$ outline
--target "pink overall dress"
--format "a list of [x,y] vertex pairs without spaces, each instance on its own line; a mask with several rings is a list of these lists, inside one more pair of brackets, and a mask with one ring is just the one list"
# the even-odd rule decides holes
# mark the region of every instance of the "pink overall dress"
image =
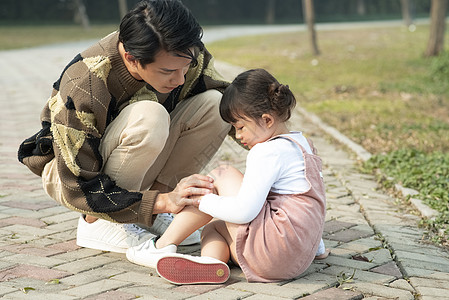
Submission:
[[308,268],[314,259],[322,235],[325,218],[326,204],[324,183],[322,177],[322,161],[316,154],[316,150],[309,141],[314,154],[310,154],[295,140],[286,136],[279,136],[273,138],[285,138],[297,144],[301,151],[297,154],[303,156],[305,167],[305,177],[310,186],[308,191],[298,194],[283,195],[270,192],[265,203],[257,217],[249,223],[241,225],[238,229],[236,239],[236,253],[239,264],[249,282],[272,282],[291,279],[298,276]]

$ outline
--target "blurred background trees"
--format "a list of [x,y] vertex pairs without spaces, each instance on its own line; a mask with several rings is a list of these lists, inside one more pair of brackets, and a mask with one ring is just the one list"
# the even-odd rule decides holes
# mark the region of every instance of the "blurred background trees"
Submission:
[[[307,24],[312,52],[316,55],[320,54],[314,24],[322,22],[357,21],[399,19],[404,19],[404,25],[412,29],[414,19],[421,17],[431,17],[431,22],[428,45],[425,54],[427,56],[435,56],[444,50],[444,38],[448,0],[303,0],[181,0],[190,9],[202,25],[261,24],[294,24],[303,23]],[[0,26],[23,24],[33,25],[46,24],[63,24],[74,23],[82,25],[87,31],[92,23],[98,24],[107,23],[118,24],[122,16],[140,0],[0,0]]]
[[[200,22],[204,25],[237,24],[261,24],[265,23],[272,24],[304,22],[303,6],[301,0],[183,0],[182,2],[188,6]],[[91,22],[97,23],[106,22],[118,22],[124,9],[133,7],[140,0],[8,0],[0,0],[0,22],[21,22],[25,23],[36,22],[73,22],[74,12],[79,9],[80,5],[85,6],[86,14]],[[426,0],[313,0],[316,22],[327,22],[361,20],[375,20],[397,18],[402,18],[404,3],[408,6],[409,19],[429,16],[431,1]]]

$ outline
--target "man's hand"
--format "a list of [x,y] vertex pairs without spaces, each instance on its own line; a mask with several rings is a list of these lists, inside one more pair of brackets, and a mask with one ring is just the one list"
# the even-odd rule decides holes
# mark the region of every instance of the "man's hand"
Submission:
[[159,194],[154,208],[153,213],[159,213],[163,212],[172,213],[177,213],[183,209],[187,205],[198,206],[200,197],[210,193],[214,190],[213,178],[203,175],[195,174],[184,178],[179,182],[173,191],[165,194]]

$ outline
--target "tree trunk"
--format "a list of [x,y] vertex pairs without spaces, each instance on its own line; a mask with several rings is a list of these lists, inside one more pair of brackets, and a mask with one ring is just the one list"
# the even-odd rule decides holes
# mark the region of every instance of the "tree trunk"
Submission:
[[314,55],[319,55],[320,53],[319,49],[318,49],[316,33],[315,28],[315,15],[314,11],[313,0],[302,0],[304,15],[308,30],[310,43],[312,51]]
[[121,19],[125,16],[128,11],[127,4],[127,0],[118,0],[119,7],[120,19]]
[[361,16],[367,15],[366,14],[366,5],[365,0],[358,0],[357,3],[357,14]]
[[80,23],[86,31],[90,29],[90,24],[88,16],[86,10],[85,6],[82,0],[74,0],[74,6],[75,4],[74,11],[74,19],[76,23]]
[[444,38],[446,23],[446,12],[448,5],[448,0],[432,0],[431,5],[431,15],[430,34],[425,55],[428,57],[433,56],[437,56],[444,48]]
[[413,24],[413,21],[411,11],[411,0],[401,0],[401,5],[402,15],[405,26],[409,27],[409,26]]
[[275,6],[276,0],[267,0],[266,19],[266,24],[274,24],[275,20]]

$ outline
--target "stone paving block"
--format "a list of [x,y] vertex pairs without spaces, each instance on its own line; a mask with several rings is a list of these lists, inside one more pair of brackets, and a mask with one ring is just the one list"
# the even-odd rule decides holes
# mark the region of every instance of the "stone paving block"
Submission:
[[[251,299],[251,298],[253,294],[249,292],[230,289],[224,288],[220,289],[215,289],[196,296],[189,298],[189,300],[225,300],[230,299],[228,300],[243,299]],[[264,299],[265,296],[270,297],[266,295],[255,295],[258,297],[262,297],[259,299]],[[279,299],[290,299],[288,298],[280,298],[279,296],[275,296]]]
[[54,231],[46,229],[47,228],[38,228],[31,226],[24,225],[18,224],[13,224],[15,225],[11,225],[3,227],[2,226],[2,230],[7,231],[8,231],[14,234],[32,238],[49,235],[55,233]]
[[374,229],[378,232],[381,231],[379,232],[385,233],[377,228],[378,225],[382,225],[386,228],[394,226],[400,226],[404,224],[404,219],[396,215],[386,212],[381,212],[367,211],[366,210],[365,215],[366,216],[368,221],[372,224]]
[[282,287],[275,284],[269,283],[259,283],[237,282],[239,283],[232,284],[228,286],[229,289],[233,289],[242,291],[249,292],[256,294],[276,296],[287,298],[297,298],[303,296],[301,292],[293,288]]
[[360,213],[360,205],[356,203],[352,203],[354,204],[344,205],[335,205],[331,207],[332,212],[334,213],[341,212],[339,213],[355,214]]
[[[416,277],[412,277],[410,278],[409,279],[411,284],[415,287],[426,287],[439,288],[443,289],[449,287],[449,278],[448,280],[434,279],[422,278]],[[449,292],[448,295],[449,297]]]
[[398,263],[398,265],[402,268],[407,272],[409,267],[410,268],[416,269],[416,268],[429,270],[432,271],[436,271],[445,273],[449,273],[449,266],[445,264],[440,264],[437,262],[432,262],[416,260],[404,257],[397,257]]
[[46,257],[61,253],[64,252],[61,250],[53,249],[46,247],[37,247],[32,244],[10,244],[12,245],[4,246],[0,247],[0,249],[2,249],[10,252],[28,255],[34,255]]
[[447,266],[446,271],[449,272],[449,257],[446,259],[436,256],[416,253],[403,251],[395,251],[396,256],[397,256],[404,259],[409,259],[421,261],[426,262],[428,262],[432,264],[441,264]]
[[357,269],[352,269],[344,267],[338,266],[332,266],[320,272],[330,275],[334,277],[337,282],[341,279],[343,279],[343,273],[346,278],[350,277],[354,274],[353,278],[354,282],[361,281],[366,282],[370,282],[380,284],[385,284],[393,281],[396,277],[388,275],[381,274],[375,273],[369,271],[365,271]]
[[312,294],[320,290],[337,285],[337,277],[323,273],[313,273],[284,285],[282,286],[298,290],[303,295]]
[[415,287],[418,294],[424,296],[429,297],[433,297],[448,296],[449,299],[449,295],[447,291],[447,286],[444,288],[440,288],[428,287],[418,286],[420,287]]
[[32,278],[44,281],[48,281],[52,279],[65,277],[71,275],[71,273],[56,270],[43,267],[40,267],[32,265],[21,264],[9,269],[3,270],[0,271],[0,281],[8,281],[15,278],[23,277]]
[[[329,249],[331,250],[332,255],[343,257],[345,258],[349,258],[359,253],[355,252],[357,251],[342,248],[338,247],[337,247]],[[328,249],[329,247],[329,246],[325,244]]]
[[64,213],[67,212],[67,208],[58,204],[55,206],[43,209],[36,211],[28,211],[26,214],[27,216],[41,219],[47,217],[55,215],[60,213]]
[[85,298],[85,300],[127,300],[136,299],[135,295],[132,294],[119,291],[107,291],[107,292],[97,295]]
[[[358,224],[362,223],[366,223],[366,221],[361,213],[356,213],[352,211],[334,209],[332,206],[331,208],[327,210],[326,215],[331,218],[336,219],[347,222],[351,222],[358,223]],[[354,220],[359,220],[356,222],[354,222]]]
[[415,230],[414,232],[411,232],[407,230],[402,230],[401,226],[387,225],[377,226],[376,224],[375,229],[381,232],[386,238],[390,238],[395,240],[399,240],[403,239],[406,240],[410,240],[418,242],[421,242],[423,232],[419,230]]
[[17,292],[11,293],[3,296],[3,299],[19,300],[23,299],[44,300],[56,299],[61,300],[69,300],[80,299],[77,297],[65,295],[62,295],[58,293],[57,294],[53,294],[45,292],[43,292],[29,291],[26,295],[23,291],[19,291]]
[[357,225],[357,224],[339,221],[340,220],[330,220],[332,221],[325,222],[323,231],[327,233],[327,234],[334,233],[340,231],[344,229],[348,229]]
[[[12,293],[18,290],[16,288],[3,285],[0,285],[0,296],[3,296],[6,294]],[[5,297],[1,297],[3,298]]]
[[57,223],[55,223],[46,227],[48,230],[52,230],[67,233],[65,232],[70,232],[70,235],[72,235],[72,232],[76,230],[78,222],[78,220],[77,219],[73,219],[71,220],[64,221]]
[[414,240],[396,240],[394,241],[390,241],[389,243],[391,247],[395,252],[397,251],[414,252],[412,253],[424,254],[443,257],[448,255],[439,249],[422,243],[418,241]]
[[410,283],[403,279],[399,279],[394,281],[389,284],[390,287],[395,288],[406,290],[410,292],[415,293],[415,292],[414,288],[410,285]]
[[385,249],[380,249],[372,251],[363,254],[363,256],[370,260],[369,261],[374,263],[377,264],[377,265],[386,263],[392,260],[392,258],[389,250]]
[[72,211],[71,211],[67,209],[67,212],[54,215],[42,218],[40,219],[43,221],[47,224],[51,225],[52,224],[57,224],[61,222],[65,222],[69,220],[78,220],[80,216],[80,213]]
[[359,239],[367,237],[373,235],[371,232],[368,232],[360,230],[352,229],[352,228],[329,234],[323,235],[323,239],[324,238],[331,240],[339,241],[345,243]]
[[62,241],[70,240],[76,238],[76,228],[73,228],[71,229],[59,232],[57,232],[47,236],[49,238],[63,242]]
[[[70,261],[83,259],[95,256],[96,257],[100,255],[106,257],[107,257],[106,253],[103,254],[103,252],[99,250],[92,249],[86,248],[82,248],[77,246],[77,250],[67,252],[62,254],[55,255],[54,257],[60,259],[70,262]],[[124,258],[125,257],[125,253],[120,255]],[[109,258],[112,259],[113,261],[113,258]]]
[[353,196],[345,196],[328,194],[328,192],[326,195],[328,207],[331,208],[336,206],[337,205],[351,205],[355,203],[353,198],[351,197]]
[[307,296],[300,299],[307,300],[356,300],[363,299],[363,295],[360,293],[348,290],[344,290],[336,288],[328,288],[330,289],[323,290],[312,295]]
[[111,263],[108,264],[107,267],[110,268],[122,271],[129,272],[134,272],[141,273],[147,275],[151,274],[157,276],[157,274],[156,270],[152,268],[146,267],[131,263],[127,260],[125,255],[124,253],[122,259],[117,259]]
[[[34,293],[41,294],[41,293],[56,294],[63,290],[64,290],[70,287],[61,283],[51,283],[55,278],[50,279],[50,281],[46,281],[40,280],[34,278],[26,277],[19,277],[14,279],[0,283],[3,285],[9,286],[15,288],[23,293],[29,291],[28,294]],[[31,289],[24,289],[29,288]],[[31,297],[33,296],[28,296]]]
[[[154,285],[161,287],[164,286],[168,288],[174,288],[174,286],[163,278],[159,277],[156,271],[148,273],[142,273],[129,271],[127,272],[123,272],[119,274],[110,277],[110,279],[128,282],[136,284],[153,286]],[[116,272],[119,270],[115,270]]]
[[[172,288],[172,290],[176,292],[190,294],[197,295],[201,295],[205,293],[211,292],[225,287],[229,285],[229,281],[224,284],[212,285],[208,284],[192,285],[188,285],[174,286],[171,284],[165,281],[166,285],[168,283],[169,287],[167,288]],[[163,285],[159,285],[159,287],[163,287]]]
[[411,292],[400,289],[392,288],[387,286],[370,283],[364,282],[359,282],[352,284],[344,284],[343,287],[354,289],[366,295],[370,295],[377,296],[399,300],[414,300],[414,296]]
[[[12,262],[2,261],[4,260],[0,261],[0,272],[3,272],[1,271],[7,269],[11,268],[16,265],[14,262]],[[0,257],[10,256],[9,252],[4,251],[4,256],[3,253],[0,253],[1,254]]]
[[7,207],[24,209],[31,210],[39,210],[52,207],[59,206],[55,201],[42,201],[38,202],[22,201],[5,201],[7,202],[2,202],[2,206],[7,206]]
[[64,252],[68,252],[80,249],[81,247],[80,248],[77,244],[76,246],[76,241],[75,239],[67,241],[54,243],[55,244],[48,245],[48,248],[53,249],[60,250]]
[[107,264],[114,262],[114,260],[110,258],[102,256],[97,256],[93,257],[88,257],[84,258],[71,262],[60,264],[54,268],[56,269],[69,272],[76,273],[89,270],[96,267],[100,267]]
[[370,269],[371,272],[374,272],[382,274],[394,276],[398,278],[402,278],[402,274],[400,270],[394,261],[390,261],[392,262],[389,262],[380,266]]
[[354,251],[358,253],[363,253],[377,249],[383,248],[381,241],[380,241],[374,236],[370,236],[370,237],[359,239],[348,243],[344,243],[338,246],[340,248],[346,249]]
[[[65,284],[71,286],[79,286],[91,283],[96,281],[100,279],[114,279],[118,275],[123,274],[123,271],[107,268],[109,267],[100,267],[96,268],[82,272],[73,274],[60,280]],[[138,283],[140,278],[143,276],[136,276],[134,283]]]
[[[313,261],[311,265],[301,274],[297,277],[295,279],[303,278],[304,277],[309,275],[320,271],[330,266],[327,264],[326,263],[326,259],[323,260],[317,260]],[[241,278],[246,281],[246,280],[243,274],[242,273],[243,276]],[[235,276],[232,277],[235,278]]]
[[339,246],[340,244],[341,246],[341,243],[337,241],[328,240],[324,238],[323,237],[323,241],[324,243],[326,248],[330,248],[333,249]]
[[355,269],[368,270],[376,266],[375,264],[369,262],[361,261],[334,256],[332,254],[327,258],[326,259],[326,263],[332,265],[336,265]]
[[18,224],[40,228],[44,227],[48,224],[38,219],[29,218],[25,218],[17,216],[11,216],[13,217],[4,218],[0,220],[0,227],[3,227],[11,225]]
[[[31,264],[36,266],[40,266],[50,268],[59,265],[65,261],[56,258],[50,257],[43,257],[34,255],[22,254],[15,254],[3,258],[4,261],[8,261],[19,264]],[[64,270],[62,271],[66,271],[68,270]],[[70,270],[67,271],[70,272]]]
[[290,298],[285,298],[277,296],[263,295],[262,295],[258,294],[260,295],[255,295],[245,298],[245,300],[269,300],[284,299],[288,299]]
[[184,299],[188,299],[196,295],[191,294],[177,292],[172,289],[164,288],[159,288],[154,286],[130,285],[129,286],[120,288],[118,290],[125,293],[133,294],[139,299],[168,299],[173,300]]
[[127,286],[131,284],[118,281],[108,280],[110,279],[103,279],[91,283],[75,287],[59,292],[64,295],[76,296],[82,298],[106,292],[110,290],[113,290]]

